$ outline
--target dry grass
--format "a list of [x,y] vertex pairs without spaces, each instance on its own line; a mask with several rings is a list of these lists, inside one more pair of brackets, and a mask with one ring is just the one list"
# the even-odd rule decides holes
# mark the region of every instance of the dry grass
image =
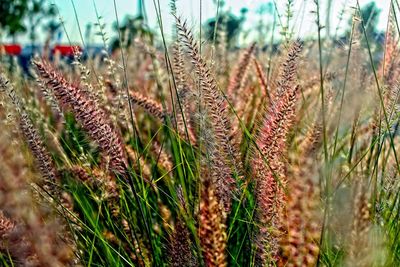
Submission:
[[[186,23],[173,10],[176,22],[176,36],[165,54],[143,35],[125,49],[126,65],[116,56],[108,56],[102,61],[97,59],[83,62],[77,54],[77,64],[69,65],[62,61],[48,63],[36,58],[30,69],[37,79],[21,78],[16,65],[1,64],[0,151],[0,263],[5,266],[341,266],[396,266],[400,263],[399,222],[400,184],[398,180],[399,165],[397,160],[399,113],[398,57],[397,34],[393,28],[386,38],[385,58],[376,62],[370,56],[374,43],[363,47],[363,27],[354,27],[346,52],[328,40],[323,44],[313,41],[297,41],[281,44],[276,52],[263,51],[255,43],[236,52],[220,43],[215,46],[199,44]],[[319,65],[318,51],[329,48],[328,64]],[[218,32],[222,39],[226,33]]]

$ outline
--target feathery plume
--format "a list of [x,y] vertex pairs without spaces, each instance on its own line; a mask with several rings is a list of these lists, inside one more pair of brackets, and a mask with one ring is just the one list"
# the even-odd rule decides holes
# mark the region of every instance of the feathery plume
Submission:
[[131,90],[130,95],[130,101],[131,101],[141,107],[147,112],[153,116],[160,119],[164,119],[167,115],[167,112],[164,111],[162,105],[158,102],[154,100],[144,96],[141,94],[137,92],[132,92]]
[[[245,110],[246,103],[252,100],[250,96],[251,95],[247,89],[252,88],[245,85],[247,75],[256,45],[254,42],[241,56],[237,65],[232,72],[230,76],[230,80],[226,91],[227,97],[231,100],[236,112],[238,117],[234,116],[233,121],[231,127],[231,134],[230,138],[233,142],[239,146],[241,142],[240,135],[241,137],[241,130],[239,121],[242,117]],[[244,87],[247,90],[243,90]]]
[[355,191],[353,202],[353,221],[351,229],[351,235],[349,247],[349,261],[355,266],[368,266],[371,264],[364,264],[372,260],[367,256],[370,252],[370,238],[371,238],[369,233],[372,227],[371,219],[372,219],[370,199],[367,190],[367,186],[361,181],[357,181]]
[[187,133],[190,143],[195,144],[197,140],[194,131],[189,119],[187,120],[190,109],[188,99],[193,93],[191,88],[186,80],[186,76],[183,57],[183,52],[179,35],[178,34],[174,47],[173,53],[173,57],[174,77],[176,78],[177,94],[176,98],[177,98],[175,109],[176,113],[176,121],[178,133],[185,137]]
[[245,79],[248,72],[253,53],[256,47],[256,43],[253,43],[241,56],[238,64],[232,72],[230,76],[230,80],[227,89],[227,95],[233,99],[235,99],[235,95],[236,95],[238,91],[240,91],[243,85]]
[[20,121],[20,125],[21,131],[25,137],[28,143],[30,149],[36,161],[39,170],[43,176],[45,185],[45,189],[54,194],[56,191],[55,186],[58,184],[59,176],[54,164],[53,160],[49,154],[44,144],[32,122],[26,113],[22,111]]
[[256,70],[257,74],[257,78],[261,88],[262,94],[267,96],[269,102],[271,102],[271,96],[269,91],[267,79],[265,76],[264,71],[260,63],[257,59],[254,59],[254,63]]
[[223,221],[224,216],[215,192],[213,186],[207,178],[202,185],[202,190],[200,203],[199,224],[199,229],[198,231],[201,245],[206,266],[210,267],[215,266],[227,266],[227,262],[225,250],[226,248],[227,236],[225,231],[226,227]]
[[396,33],[397,31],[394,26],[398,24],[392,14],[390,14],[389,21],[388,30],[386,34],[384,57],[381,63],[381,72],[387,86],[390,88],[394,87],[396,84],[400,69],[399,68],[399,61],[398,57],[399,53],[398,44],[398,40],[396,40]]
[[288,187],[287,208],[286,216],[284,216],[285,222],[286,232],[280,239],[281,254],[280,261],[283,266],[315,266],[319,252],[319,241],[321,229],[320,228],[321,221],[318,212],[318,199],[319,193],[318,188],[313,181],[302,176],[298,176],[295,174],[293,178],[299,180],[289,183]]
[[212,176],[218,190],[218,197],[228,212],[231,207],[231,195],[236,185],[236,183],[231,173],[238,175],[241,171],[240,159],[238,159],[238,154],[237,150],[232,144],[230,138],[230,131],[231,127],[228,119],[227,104],[220,92],[208,66],[201,56],[199,50],[198,45],[194,40],[193,35],[187,27],[186,22],[182,23],[179,17],[175,17],[178,30],[183,42],[187,48],[193,64],[195,66],[197,75],[200,81],[201,93],[201,100],[203,100],[206,109],[210,118],[210,122],[213,129],[214,139],[213,144],[209,146],[211,148],[209,152],[211,159],[211,167],[213,171]]
[[[181,215],[178,215],[172,234],[170,238],[169,247],[169,252],[171,265],[176,267],[181,266],[198,266],[197,258],[194,255],[191,248],[192,243],[191,243],[189,230],[184,220]],[[182,188],[180,185],[177,189],[177,193],[179,201],[179,208],[184,215],[187,211],[186,202],[183,196]]]
[[120,135],[113,126],[105,111],[86,93],[78,87],[70,84],[65,79],[61,74],[56,72],[51,66],[45,63],[35,61],[34,64],[45,85],[52,89],[55,96],[62,106],[71,109],[77,119],[88,134],[99,146],[102,152],[104,157],[108,157],[110,169],[120,174],[126,173],[127,161],[125,153]]
[[[0,237],[0,250],[6,254],[11,256],[15,265],[20,266],[66,266],[73,261],[72,249],[69,244],[65,244],[65,240],[61,240],[60,235],[64,237],[68,236],[68,233],[64,232],[63,225],[50,214],[50,208],[46,202],[36,205],[38,200],[32,194],[31,187],[33,181],[40,181],[28,167],[29,163],[23,155],[15,152],[23,150],[22,144],[17,141],[8,142],[15,136],[10,136],[11,130],[11,123],[4,119],[2,111],[1,114],[0,124],[2,128],[0,132],[0,168],[0,208],[3,212],[0,221],[3,222],[1,227],[3,232]],[[14,228],[9,228],[11,221],[14,225]]]
[[[198,266],[197,259],[193,253],[191,248],[192,242],[191,242],[189,230],[181,214],[178,214],[176,221],[175,226],[171,235],[169,245],[169,252],[171,265],[176,267],[181,266]],[[179,201],[179,210],[185,215],[187,211],[186,206],[186,202],[183,196],[182,188],[180,185],[177,189],[177,193]]]
[[[288,56],[282,67],[277,89],[268,110],[265,114],[256,141],[257,145],[263,154],[257,152],[253,160],[256,186],[257,220],[260,228],[255,238],[258,247],[256,258],[258,264],[264,265],[268,262],[274,262],[278,261],[279,255],[279,247],[278,242],[282,235],[282,217],[284,212],[286,197],[284,191],[286,184],[282,158],[285,148],[286,136],[294,118],[295,105],[299,86],[296,83],[296,73],[297,63],[301,49],[301,43],[296,42],[289,51]],[[267,162],[268,166],[265,165],[264,158]]]
[[197,266],[196,258],[193,255],[190,245],[191,245],[189,232],[185,224],[182,219],[178,219],[175,225],[171,238],[169,246],[169,250],[171,266],[177,267],[184,266],[192,267]]
[[10,255],[15,263],[20,264],[22,266],[26,266],[22,264],[29,264],[35,266],[40,265],[33,249],[26,238],[23,234],[23,229],[13,221],[10,218],[6,217],[2,211],[0,211],[0,252]]
[[46,148],[37,130],[34,126],[26,111],[23,107],[11,84],[9,82],[2,74],[0,77],[0,88],[6,92],[12,101],[16,108],[20,116],[20,127],[21,131],[24,136],[33,155],[36,163],[39,170],[43,176],[45,185],[45,189],[49,191],[49,193],[56,193],[55,186],[59,177],[53,161]]
[[315,163],[317,160],[317,152],[322,144],[321,136],[322,132],[322,126],[319,119],[310,131],[300,148],[300,152],[299,159],[296,163],[288,179],[288,189],[286,213],[284,217],[286,234],[280,239],[281,255],[280,261],[283,265],[298,266],[315,266],[319,252],[319,247],[318,245],[320,237],[322,220],[319,211],[320,206],[318,185],[313,177],[317,177],[318,167]]
[[4,215],[2,211],[0,211],[0,237],[3,241],[4,239],[4,237],[13,230],[15,226],[15,222],[14,222],[5,216]]

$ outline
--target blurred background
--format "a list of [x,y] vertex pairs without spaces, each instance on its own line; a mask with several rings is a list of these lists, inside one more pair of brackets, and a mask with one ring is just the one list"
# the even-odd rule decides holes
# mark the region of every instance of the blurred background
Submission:
[[[129,46],[136,36],[142,34],[150,35],[156,44],[161,38],[161,28],[166,39],[171,36],[173,19],[170,13],[170,0],[145,1],[141,0],[95,0],[91,1],[57,0],[16,0],[12,1],[0,1],[0,33],[1,55],[18,56],[20,63],[24,65],[36,54],[48,53],[50,57],[56,53],[66,57],[72,56],[73,48],[84,52],[85,56],[96,56],[106,49],[110,53],[119,47],[120,41]],[[256,41],[261,48],[267,46],[272,38],[274,43],[279,43],[284,35],[289,32],[291,38],[313,39],[317,33],[315,18],[312,14],[315,10],[315,0],[249,0],[245,1],[225,0],[177,0],[178,14],[185,18],[197,34],[201,33],[205,41],[212,39],[216,21],[225,21],[227,28],[229,48],[242,47]],[[321,32],[325,38],[345,41],[351,25],[351,19],[357,0],[319,0],[324,31]],[[378,43],[383,42],[391,0],[374,1],[368,0],[359,0],[364,20],[368,22],[368,34]],[[285,23],[288,13],[291,18],[289,23]]]

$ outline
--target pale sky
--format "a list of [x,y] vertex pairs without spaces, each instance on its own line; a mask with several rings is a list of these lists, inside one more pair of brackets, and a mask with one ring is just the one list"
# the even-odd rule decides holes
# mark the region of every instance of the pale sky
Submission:
[[[206,21],[207,19],[216,15],[216,8],[213,0],[177,0],[178,14],[189,21],[189,25],[199,28],[200,22],[200,2],[202,5],[202,22]],[[315,14],[310,12],[315,11],[315,5],[313,0],[294,0],[294,10],[293,23],[295,27],[294,33],[299,36],[304,36],[316,34],[315,18]],[[274,1],[272,0],[226,0],[225,9],[231,9],[234,14],[239,15],[242,7],[248,8],[247,21],[243,28],[247,29],[254,28],[260,18],[256,11],[261,5]],[[64,21],[67,32],[73,42],[80,42],[79,30],[72,7],[71,0],[48,0],[57,6]],[[86,24],[96,22],[96,16],[93,4],[93,0],[74,0],[80,25],[84,33]],[[112,37],[118,34],[112,31],[111,25],[116,19],[114,9],[113,0],[95,0],[98,11],[107,26],[106,30],[108,37]],[[338,24],[338,16],[343,7],[346,2],[345,11],[346,16],[342,23],[342,28],[347,26],[347,22],[353,11],[351,7],[355,6],[356,0],[332,0],[331,27],[333,32]],[[116,0],[118,16],[121,21],[126,14],[131,14],[133,15],[137,13],[137,0]],[[161,13],[164,23],[164,29],[167,34],[171,32],[172,19],[170,12],[169,4],[170,0],[159,0],[161,8]],[[375,0],[377,5],[381,10],[379,29],[385,29],[389,10],[390,0]],[[157,0],[144,0],[145,8],[147,13],[150,26],[155,29],[157,26],[156,14],[154,4]],[[279,12],[284,15],[286,0],[275,0],[277,4]],[[321,21],[325,23],[326,6],[327,0],[320,0],[322,15]],[[359,0],[361,6],[373,0]],[[62,42],[67,42],[64,34]]]

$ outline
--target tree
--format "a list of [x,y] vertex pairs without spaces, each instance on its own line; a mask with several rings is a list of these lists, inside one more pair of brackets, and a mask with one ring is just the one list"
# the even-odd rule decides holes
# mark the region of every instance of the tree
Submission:
[[370,3],[366,5],[361,8],[361,17],[364,22],[366,32],[367,36],[368,39],[372,40],[372,38],[376,38],[379,34],[378,25],[379,21],[379,17],[381,10],[377,7],[375,2],[370,2]]
[[[350,30],[354,23],[356,33],[358,33],[360,41],[360,45],[365,49],[367,48],[367,43],[366,38],[367,38],[370,50],[372,54],[373,58],[373,62],[376,67],[381,60],[381,55],[383,47],[385,36],[383,32],[378,29],[379,17],[381,10],[376,6],[375,2],[371,2],[361,7],[358,16],[361,21],[350,19],[348,23],[349,27],[345,34],[344,38],[340,38],[345,42],[348,42],[350,37]],[[365,29],[365,35],[363,34]],[[371,66],[367,67],[371,69]]]
[[144,0],[137,0],[137,15],[134,16],[130,15],[126,15],[122,23],[119,26],[116,22],[112,25],[115,31],[120,31],[121,35],[111,41],[111,51],[113,51],[118,48],[119,48],[121,44],[126,47],[128,47],[132,45],[136,37],[147,37],[151,42],[153,41],[154,33],[147,27],[146,22],[146,16],[144,4]]
[[269,2],[263,3],[256,9],[256,13],[257,15],[258,13],[259,17],[258,23],[256,27],[256,32],[258,32],[258,43],[260,47],[264,47],[265,43],[265,40],[270,32],[272,35],[275,28],[275,22],[274,5],[272,1],[267,1]]
[[205,25],[206,35],[209,40],[216,38],[216,42],[218,43],[218,34],[215,34],[215,29],[217,32],[222,30],[220,28],[225,28],[227,41],[229,47],[234,45],[239,33],[240,33],[242,25],[245,20],[245,16],[248,10],[244,7],[241,11],[241,16],[239,17],[236,16],[229,11],[222,12],[218,18],[212,18],[207,21]]
[[55,36],[55,35],[60,29],[62,25],[61,23],[53,19],[52,19],[44,25],[43,30],[48,33],[48,37],[46,37],[50,40],[53,40]]
[[132,45],[136,37],[148,37],[151,41],[153,38],[153,34],[147,26],[145,25],[143,16],[139,15],[137,16],[133,16],[127,15],[119,26],[115,23],[113,24],[114,31],[119,31],[121,34],[120,38],[115,38],[111,43],[111,50],[113,51],[118,48],[119,48],[121,43],[124,47],[128,47]]
[[14,0],[12,1],[0,1],[0,27],[6,34],[15,37],[16,33],[26,32],[26,27],[23,21],[27,14],[28,10],[28,4],[29,0]]
[[45,0],[6,0],[4,1],[0,1],[0,29],[3,30],[6,35],[12,36],[14,40],[18,33],[24,33],[29,31],[29,36],[32,43],[36,38],[36,32],[37,26],[41,23],[42,19],[51,16],[55,16],[55,10],[53,6],[47,5]]
[[47,18],[51,18],[55,16],[56,14],[56,10],[54,6],[52,5],[46,5],[46,0],[30,0],[28,4],[27,16],[29,28],[29,36],[32,46],[35,42],[37,37],[37,28],[43,20],[43,19]]
[[[363,26],[364,24],[365,28],[366,35],[370,43],[371,44],[375,43],[380,44],[382,40],[380,40],[383,35],[378,29],[379,17],[381,10],[376,6],[375,2],[371,2],[361,7],[359,16],[363,23],[359,23],[356,30],[364,37]],[[349,30],[352,26],[353,20],[352,17],[349,21]],[[362,43],[365,47],[366,43],[364,38],[362,38]],[[349,32],[347,32],[346,36],[349,36]]]

